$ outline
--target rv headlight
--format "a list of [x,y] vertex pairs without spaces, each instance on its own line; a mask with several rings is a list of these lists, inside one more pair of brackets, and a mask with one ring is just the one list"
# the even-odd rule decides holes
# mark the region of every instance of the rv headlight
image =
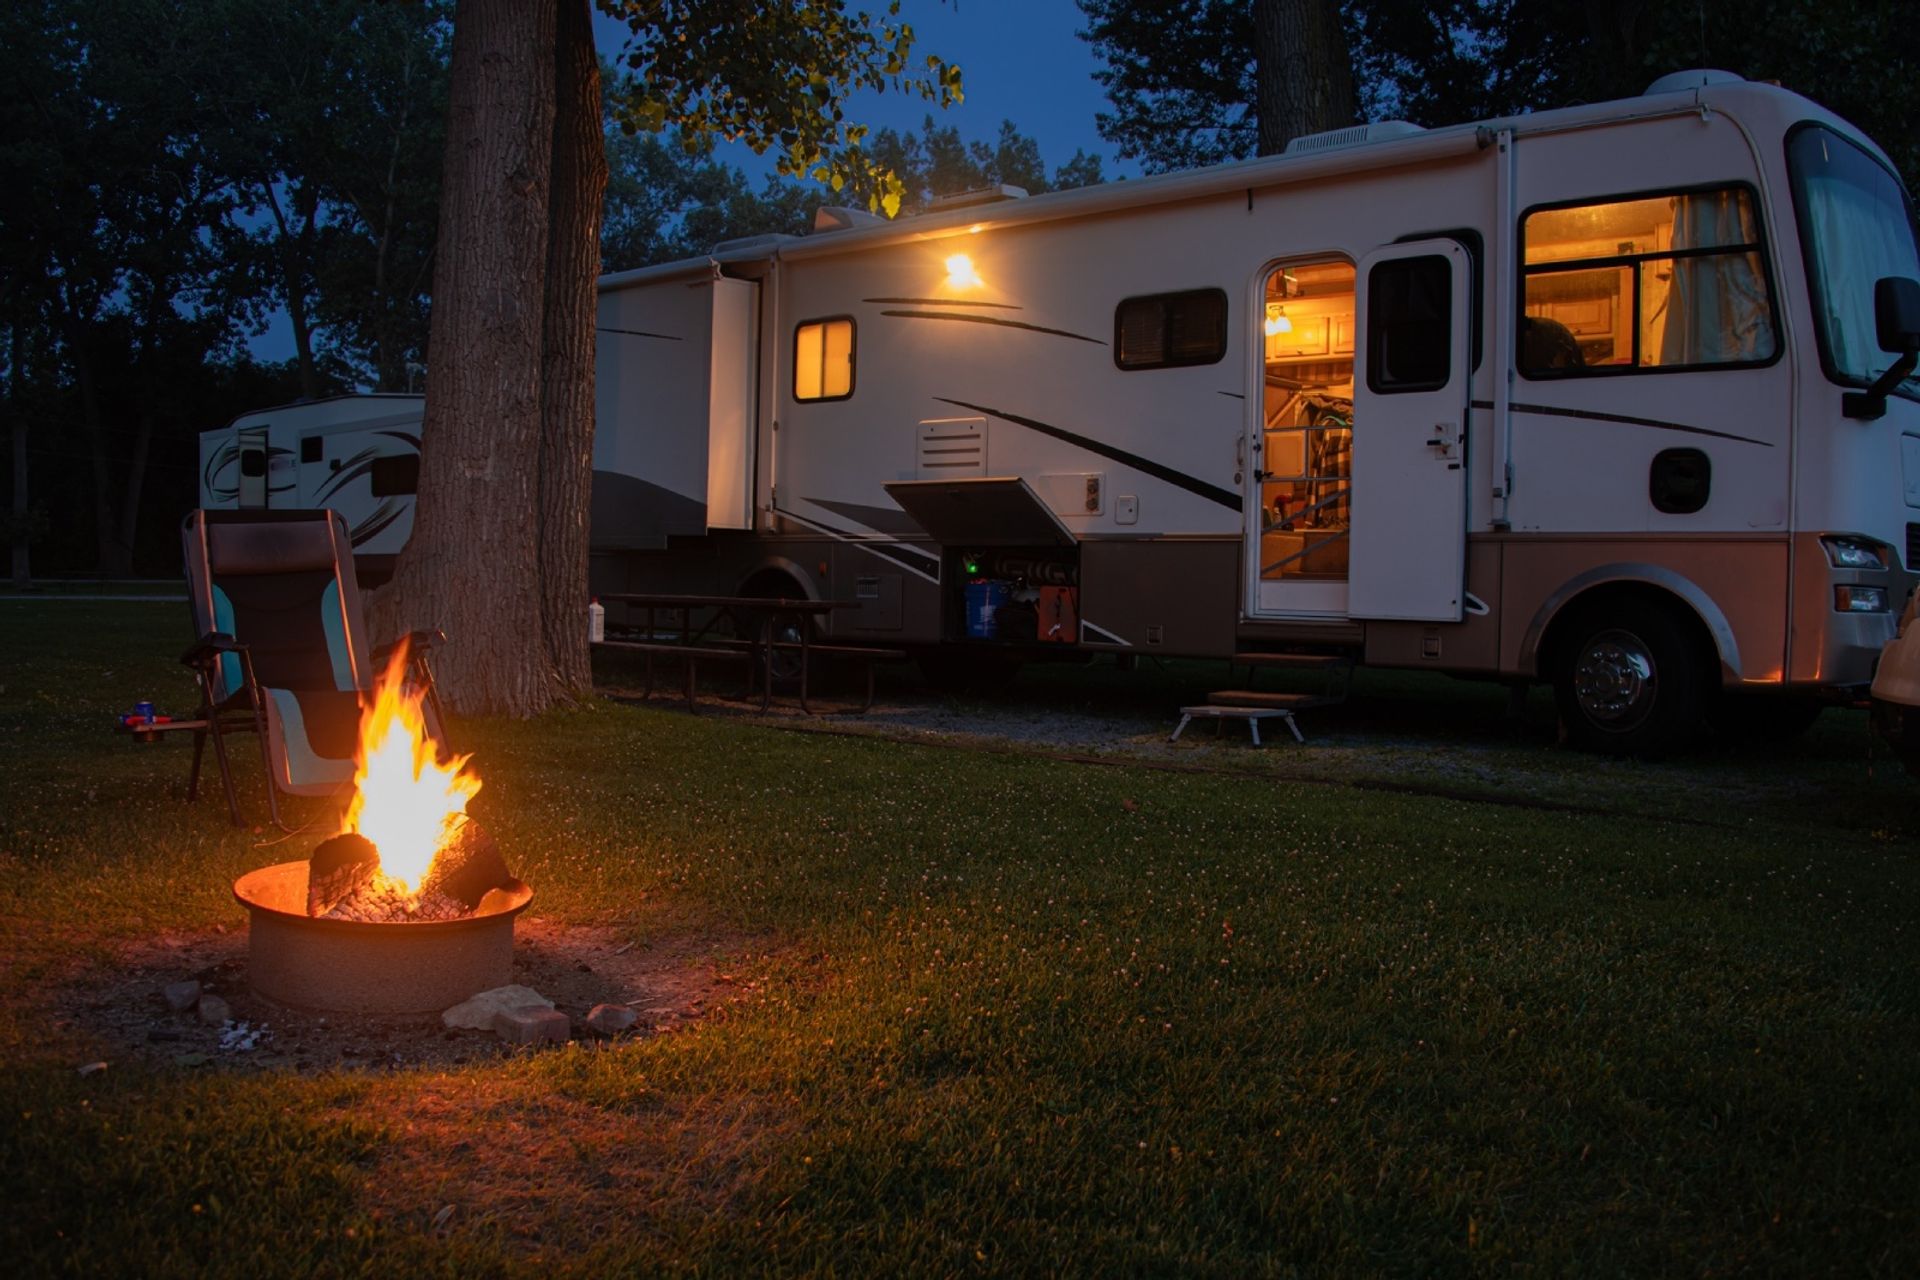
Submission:
[[1822,545],[1832,566],[1841,568],[1870,569],[1884,568],[1886,563],[1880,544],[1861,538],[1839,536],[1821,538]]
[[1851,613],[1871,613],[1886,612],[1888,608],[1886,588],[1877,586],[1841,585],[1835,587],[1835,611]]

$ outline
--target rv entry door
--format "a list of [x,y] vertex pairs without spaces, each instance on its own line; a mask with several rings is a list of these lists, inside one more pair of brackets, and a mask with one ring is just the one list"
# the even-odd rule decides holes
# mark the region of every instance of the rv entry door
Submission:
[[1394,244],[1366,257],[1359,268],[1354,392],[1349,617],[1457,622],[1463,615],[1466,500],[1465,460],[1471,357],[1470,309],[1472,264],[1467,248],[1449,238]]

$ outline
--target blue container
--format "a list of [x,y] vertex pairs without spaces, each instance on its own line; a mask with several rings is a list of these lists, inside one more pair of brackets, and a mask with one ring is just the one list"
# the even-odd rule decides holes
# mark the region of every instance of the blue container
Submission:
[[982,581],[966,584],[965,591],[966,633],[969,638],[990,639],[994,637],[993,624],[996,611],[1010,596],[1010,585],[1003,581]]

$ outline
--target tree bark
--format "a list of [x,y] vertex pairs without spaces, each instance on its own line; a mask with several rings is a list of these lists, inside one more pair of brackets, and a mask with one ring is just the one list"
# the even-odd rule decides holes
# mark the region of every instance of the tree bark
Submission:
[[28,463],[28,423],[21,396],[22,368],[25,352],[22,328],[17,321],[10,326],[9,397],[12,474],[11,497],[11,572],[14,586],[23,591],[31,586],[30,545],[31,538]]
[[1336,0],[1255,0],[1255,54],[1257,78],[1258,155],[1279,154],[1292,138],[1353,124],[1355,119],[1355,98],[1350,55]]
[[371,612],[376,639],[418,628],[441,627],[449,638],[434,660],[443,698],[458,712],[535,715],[553,702],[554,685],[542,632],[536,518],[539,486],[543,313],[554,118],[555,0],[460,0],[455,13],[448,130],[434,283],[420,482],[412,535]]
[[590,693],[591,677],[587,629],[588,547],[595,399],[596,318],[600,228],[608,173],[603,140],[601,86],[588,0],[559,0],[552,180],[545,301],[538,543],[543,633],[547,659],[561,695],[577,699]]

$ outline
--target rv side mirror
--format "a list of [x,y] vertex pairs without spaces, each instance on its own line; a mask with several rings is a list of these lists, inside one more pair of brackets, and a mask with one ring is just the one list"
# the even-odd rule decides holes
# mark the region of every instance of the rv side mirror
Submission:
[[1879,346],[1884,351],[1901,354],[1920,352],[1920,281],[1901,277],[1886,277],[1876,281],[1874,295],[1876,327]]
[[1887,397],[1893,388],[1910,375],[1920,361],[1920,281],[1902,277],[1886,277],[1875,281],[1874,304],[1877,340],[1882,350],[1898,354],[1899,358],[1866,390],[1843,393],[1842,406],[1845,417],[1871,421],[1884,415]]

